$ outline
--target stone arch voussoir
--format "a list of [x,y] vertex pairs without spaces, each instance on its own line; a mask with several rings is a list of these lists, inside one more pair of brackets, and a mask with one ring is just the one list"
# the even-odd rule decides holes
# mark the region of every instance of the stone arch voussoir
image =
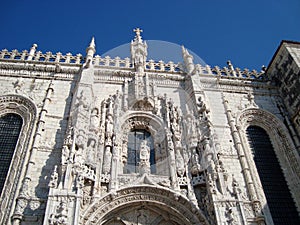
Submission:
[[160,187],[154,186],[142,185],[144,186],[137,186],[124,188],[117,191],[113,193],[109,193],[100,199],[94,202],[84,213],[81,220],[81,225],[102,224],[114,218],[111,217],[118,216],[114,213],[125,207],[127,209],[137,204],[143,205],[148,204],[162,209],[162,211],[168,211],[172,215],[180,219],[183,225],[195,224],[200,225],[207,225],[209,224],[207,220],[202,211],[198,208],[186,198],[172,191],[172,190]]

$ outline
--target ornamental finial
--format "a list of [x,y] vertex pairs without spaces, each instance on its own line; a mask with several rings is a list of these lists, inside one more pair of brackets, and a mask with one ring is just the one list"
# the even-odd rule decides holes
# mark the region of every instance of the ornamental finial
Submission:
[[95,40],[93,36],[89,46],[90,47],[95,49]]
[[95,44],[95,40],[93,36],[92,39],[89,45],[86,50],[86,67],[90,67],[89,66],[92,61],[94,55],[96,51],[95,46],[96,46]]

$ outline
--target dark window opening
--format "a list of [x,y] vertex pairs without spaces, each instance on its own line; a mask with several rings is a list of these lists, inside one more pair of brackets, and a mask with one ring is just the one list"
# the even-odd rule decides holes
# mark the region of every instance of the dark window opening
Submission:
[[7,114],[1,117],[0,118],[0,193],[1,195],[3,189],[6,178],[7,177],[10,165],[14,152],[19,136],[22,126],[22,119],[19,115],[15,114]]
[[155,164],[155,155],[154,144],[153,139],[151,135],[148,131],[141,129],[135,129],[137,130],[130,131],[128,135],[128,144],[127,149],[128,147],[127,156],[127,163],[125,167],[124,173],[137,173],[138,171],[138,167],[140,159],[140,146],[142,141],[146,140],[147,144],[150,148],[150,166],[151,172],[153,175],[156,171]]
[[275,225],[300,225],[300,220],[296,208],[279,163],[277,159],[271,142],[269,136],[263,128],[256,126],[251,126],[247,128],[247,134],[249,142],[254,158],[257,169],[264,191],[271,214]]

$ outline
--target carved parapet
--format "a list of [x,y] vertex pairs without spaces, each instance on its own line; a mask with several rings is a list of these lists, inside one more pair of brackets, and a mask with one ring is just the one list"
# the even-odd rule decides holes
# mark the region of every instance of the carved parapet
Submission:
[[216,66],[209,71],[207,68],[202,68],[202,73],[207,74],[211,74],[216,76],[225,77],[230,77],[252,79],[258,79],[260,80],[264,78],[265,74],[265,72],[263,71],[258,72],[255,70],[250,71],[250,70],[246,68],[243,70],[242,70],[238,68],[232,69],[234,68],[223,67],[222,69],[217,66]]
[[[111,58],[108,56],[102,57],[98,55],[97,54],[94,58],[94,65],[97,66],[102,67],[123,68],[133,68],[132,64],[130,63],[130,59],[128,58],[121,59],[120,57]],[[177,73],[181,71],[179,66],[180,65],[171,61],[167,63],[166,63],[161,60],[159,61],[150,60],[145,62],[145,70],[148,71],[155,71],[166,72]]]
[[179,65],[171,61],[167,63],[165,63],[162,61],[155,62],[154,60],[150,60],[146,62],[146,70],[152,71],[169,72],[179,72],[181,71]]
[[83,58],[81,54],[76,54],[78,55],[74,56],[70,53],[68,53],[65,55],[59,52],[55,54],[51,52],[42,53],[41,51],[36,51],[38,52],[32,51],[28,53],[27,49],[21,52],[18,52],[18,50],[12,50],[10,53],[7,49],[3,49],[0,53],[0,59],[11,60],[32,60],[37,62],[52,63],[78,64],[80,64],[83,62]]
[[[64,55],[59,52],[55,54],[51,52],[42,53],[41,51],[31,51],[23,50],[21,53],[17,50],[8,51],[7,49],[3,49],[0,53],[0,60],[11,61],[24,61],[43,62],[43,63],[68,65],[72,64],[77,65],[82,65],[85,59],[81,54],[73,55],[70,52]],[[258,79],[260,80],[265,77],[265,71],[263,70],[259,71],[246,69],[242,70],[239,68],[235,68],[230,64],[226,67],[221,68],[217,66],[212,68],[207,65],[204,66],[199,64],[195,64],[195,67],[199,74],[207,74],[222,77],[253,79]],[[102,57],[98,55],[93,57],[93,62],[94,66],[103,67],[117,68],[132,69],[133,67],[132,63],[130,63],[130,59],[128,58],[121,59],[120,57],[111,58],[110,56]],[[183,73],[179,63],[175,63],[171,61],[167,63],[160,61],[149,60],[145,62],[145,70],[152,72]]]

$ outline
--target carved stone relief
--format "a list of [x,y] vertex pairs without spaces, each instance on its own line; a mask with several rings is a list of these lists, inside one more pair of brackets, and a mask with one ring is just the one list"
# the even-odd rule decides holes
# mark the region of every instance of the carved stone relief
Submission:
[[[137,187],[135,188],[129,188],[117,191],[114,196],[113,199],[109,196],[104,197],[98,201],[92,204],[86,212],[84,212],[82,219],[82,223],[87,224],[97,223],[112,224],[113,221],[129,221],[134,224],[143,224],[145,223],[138,223],[137,218],[141,222],[145,220],[152,222],[162,214],[169,215],[163,219],[170,218],[177,218],[177,222],[181,222],[178,224],[208,224],[208,223],[201,211],[195,208],[196,207],[183,197],[178,197],[177,199],[175,192],[171,192],[161,188],[143,187]],[[160,210],[156,210],[154,209],[160,205],[168,205],[165,212]],[[127,208],[128,204],[130,204],[131,208]],[[166,222],[168,225],[168,220]]]

